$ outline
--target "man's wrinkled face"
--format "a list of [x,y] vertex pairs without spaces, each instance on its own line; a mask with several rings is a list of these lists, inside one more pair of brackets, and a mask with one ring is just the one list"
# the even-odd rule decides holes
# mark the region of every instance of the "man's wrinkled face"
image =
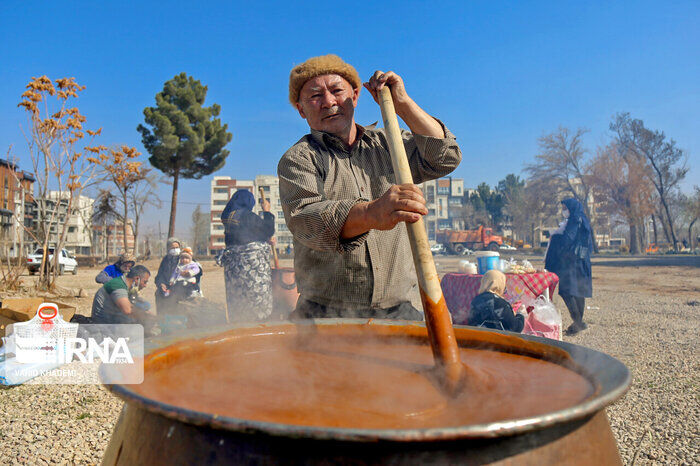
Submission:
[[349,82],[340,76],[333,74],[328,74],[315,77],[306,82],[300,92],[299,100],[296,106],[301,116],[306,119],[310,128],[339,136],[343,136],[349,133],[350,129],[354,123],[354,109],[357,104],[360,90],[352,88]]

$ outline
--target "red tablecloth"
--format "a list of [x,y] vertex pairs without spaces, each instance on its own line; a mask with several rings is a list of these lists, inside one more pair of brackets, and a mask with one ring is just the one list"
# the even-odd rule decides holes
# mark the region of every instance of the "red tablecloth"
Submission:
[[[459,325],[466,324],[471,301],[477,295],[482,276],[456,273],[448,273],[443,278],[441,282],[444,297],[454,323]],[[538,272],[525,274],[506,274],[506,299],[511,302],[519,301],[525,296],[535,298],[543,294],[548,288],[550,300],[553,295],[559,280],[556,274],[549,272]]]

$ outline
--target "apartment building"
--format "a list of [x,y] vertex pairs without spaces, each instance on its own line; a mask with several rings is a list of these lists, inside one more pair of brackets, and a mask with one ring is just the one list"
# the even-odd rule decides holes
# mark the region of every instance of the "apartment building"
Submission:
[[[221,221],[221,214],[232,195],[239,189],[246,189],[252,192],[257,200],[260,196],[259,191],[262,188],[266,198],[271,202],[271,211],[275,216],[276,220],[275,229],[275,236],[278,250],[284,251],[288,246],[292,246],[292,235],[289,231],[284,220],[284,214],[281,208],[281,203],[279,195],[279,178],[272,175],[257,175],[254,180],[239,180],[224,176],[215,176],[211,183],[210,224],[210,239],[209,248],[210,254],[214,254],[218,251],[225,248],[224,233],[224,227]],[[262,209],[257,201],[253,211],[259,215]]]
[[35,180],[30,173],[20,170],[17,165],[4,159],[0,159],[0,251],[7,257],[15,257],[26,254],[34,249],[35,245],[30,235],[26,232],[26,228],[33,228],[35,216],[35,206],[33,196],[33,184]]
[[[281,207],[281,202],[279,192],[279,177],[270,175],[258,175],[255,179],[255,193],[258,199],[260,187],[264,191],[266,199],[270,200],[271,206],[271,211],[275,216],[275,235],[278,250],[283,251],[289,246],[293,248],[293,236],[287,227],[285,220],[284,213]],[[262,210],[257,202],[254,211],[259,214]]]
[[68,203],[70,196],[69,191],[49,191],[46,202],[48,216],[53,209],[58,209],[56,213],[57,217],[56,224],[51,226],[51,230],[52,236],[51,243],[57,242],[59,237],[62,232],[64,223],[67,223],[67,229],[64,248],[74,254],[81,255],[90,255],[93,250],[92,215],[94,203],[94,199],[83,195],[76,196],[73,200],[71,208],[71,212],[68,212]]
[[[118,221],[105,225],[94,225],[91,230],[92,234],[92,243],[95,254],[108,258],[118,256],[124,252],[124,231],[122,222]],[[130,252],[137,254],[135,239],[133,228],[133,223],[131,219],[127,219],[126,232],[126,245]],[[68,243],[65,248],[71,250],[71,247]]]
[[429,241],[434,242],[436,237],[437,230],[448,229],[465,229],[465,222],[462,210],[464,202],[464,180],[459,178],[446,177],[425,182],[419,185],[425,196],[428,213],[424,219],[428,235]]

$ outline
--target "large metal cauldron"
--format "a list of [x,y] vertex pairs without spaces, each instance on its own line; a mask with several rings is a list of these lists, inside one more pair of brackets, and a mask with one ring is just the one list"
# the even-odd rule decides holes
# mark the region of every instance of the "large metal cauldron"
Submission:
[[[621,362],[603,353],[568,343],[504,332],[495,341],[491,332],[456,326],[454,331],[461,346],[483,346],[486,342],[496,351],[512,352],[533,342],[542,350],[542,358],[549,359],[548,352],[567,352],[577,370],[596,386],[596,393],[573,407],[532,417],[456,427],[424,429],[353,429],[298,426],[223,417],[184,409],[144,397],[136,393],[127,385],[112,385],[106,387],[126,401],[103,460],[104,465],[173,464],[381,464],[568,464],[620,464],[619,454],[604,410],[625,392],[630,382],[630,373]],[[302,326],[346,326],[366,323],[368,327],[399,326],[415,332],[418,324],[408,322],[343,319],[328,319],[294,324]],[[174,343],[178,337],[152,340],[147,351]],[[187,334],[186,338],[207,337],[237,326]],[[269,334],[272,328],[285,323],[257,326],[261,333]],[[524,352],[533,355],[531,348]]]

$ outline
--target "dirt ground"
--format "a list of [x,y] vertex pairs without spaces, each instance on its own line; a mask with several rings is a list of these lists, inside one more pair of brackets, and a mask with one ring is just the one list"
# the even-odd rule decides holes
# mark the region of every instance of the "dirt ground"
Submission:
[[[628,393],[607,411],[625,464],[698,464],[700,456],[700,411],[698,402],[700,382],[697,335],[700,328],[700,256],[622,257],[596,257],[593,262],[594,298],[587,300],[586,319],[589,329],[565,340],[610,354],[625,363],[633,374],[633,381]],[[100,387],[64,387],[60,389],[28,385],[0,390],[0,464],[11,458],[10,463],[99,463],[122,403]],[[83,297],[60,298],[76,305],[80,314],[90,315],[92,298],[99,286],[93,279],[100,269],[81,268],[75,276],[69,274],[58,278],[59,286],[75,291],[84,290]],[[203,261],[204,275],[201,283],[206,298],[219,304],[225,304],[223,270],[212,261]],[[47,408],[41,416],[26,408],[48,393],[55,398],[59,392],[63,404],[57,415]],[[436,256],[439,274],[456,271],[461,257]],[[49,441],[61,434],[60,416],[68,416],[73,434],[59,441]],[[565,327],[571,322],[560,297],[556,296],[554,302],[562,313]],[[153,303],[154,284],[150,283],[142,295]],[[159,260],[144,263],[155,275]],[[53,460],[56,449],[69,451],[57,460]],[[535,267],[542,267],[542,259],[528,257]],[[291,260],[284,260],[281,266],[291,266]],[[27,276],[24,282],[28,283],[35,278]]]

